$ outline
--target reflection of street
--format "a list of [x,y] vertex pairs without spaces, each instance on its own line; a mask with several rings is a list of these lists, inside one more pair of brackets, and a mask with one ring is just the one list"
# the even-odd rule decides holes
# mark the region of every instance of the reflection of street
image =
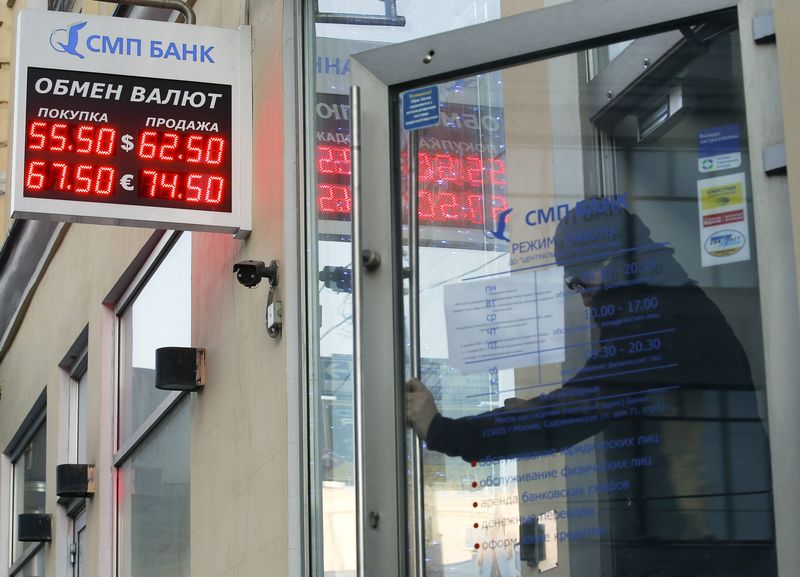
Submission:
[[324,504],[323,521],[324,557],[325,577],[354,577],[356,573],[356,542],[355,487],[341,482],[325,481],[322,487],[322,500]]
[[485,537],[480,541],[481,546],[477,560],[480,570],[480,577],[517,577],[519,573],[514,559],[515,551],[514,545],[518,542],[518,530],[511,527],[504,517],[500,509],[496,508],[494,512],[493,526],[487,531]]
[[[464,490],[434,490],[426,494],[426,508],[436,514],[429,519],[429,567],[429,574],[451,577],[519,577],[518,548],[514,547],[519,541],[518,525],[512,521],[517,519],[519,512],[517,504],[509,498],[507,504],[489,505],[490,497],[503,497],[503,495]],[[478,503],[478,507],[473,507],[471,503]]]

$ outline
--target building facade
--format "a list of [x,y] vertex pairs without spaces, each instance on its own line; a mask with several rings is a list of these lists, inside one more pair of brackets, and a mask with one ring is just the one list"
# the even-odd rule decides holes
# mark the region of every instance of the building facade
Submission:
[[[236,1],[196,0],[184,8],[117,5],[104,2],[11,0],[0,11],[0,90],[8,96],[0,127],[6,143],[0,187],[0,414],[0,575],[17,576],[458,576],[792,576],[800,564],[795,544],[800,503],[794,482],[800,471],[796,352],[800,338],[798,154],[800,74],[793,60],[800,9],[788,0],[567,1],[467,0]],[[252,42],[252,142],[231,143],[252,150],[252,232],[231,234],[10,218],[13,175],[29,193],[31,178],[12,174],[14,155],[31,143],[14,141],[15,26],[21,9],[170,22],[178,26],[249,27]],[[188,346],[204,350],[204,386],[192,391],[158,389],[157,349]],[[277,276],[248,289],[233,272],[238,263],[277,261]],[[65,464],[88,482],[83,492],[65,488]]]

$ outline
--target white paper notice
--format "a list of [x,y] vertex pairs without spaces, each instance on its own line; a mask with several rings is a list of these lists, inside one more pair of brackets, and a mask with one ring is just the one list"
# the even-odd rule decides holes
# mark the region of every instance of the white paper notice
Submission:
[[555,267],[546,270],[485,280],[448,285],[443,288],[450,364],[465,374],[483,372],[492,369],[517,368],[564,361],[564,350],[563,325],[563,268]]

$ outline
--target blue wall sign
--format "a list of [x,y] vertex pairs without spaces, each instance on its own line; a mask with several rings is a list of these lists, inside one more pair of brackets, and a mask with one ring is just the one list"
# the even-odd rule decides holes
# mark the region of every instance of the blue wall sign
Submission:
[[698,135],[698,170],[702,173],[738,168],[741,164],[740,128],[738,124],[731,124],[699,130]]
[[412,130],[430,126],[434,126],[439,124],[439,102],[438,87],[433,86],[413,90],[403,93],[402,109],[403,111],[403,128],[406,130]]

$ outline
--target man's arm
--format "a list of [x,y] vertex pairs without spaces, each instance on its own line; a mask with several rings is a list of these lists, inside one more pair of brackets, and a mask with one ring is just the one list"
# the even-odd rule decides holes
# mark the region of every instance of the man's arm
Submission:
[[[602,429],[598,419],[593,418],[597,413],[594,401],[589,399],[582,411],[570,413],[575,422],[565,426],[547,426],[549,421],[559,419],[560,410],[551,417],[546,414],[553,402],[539,398],[528,401],[516,398],[507,399],[503,408],[476,415],[453,419],[442,416],[438,411],[432,394],[419,380],[413,379],[406,383],[406,411],[408,422],[419,436],[425,440],[429,449],[468,460],[512,458],[535,452],[568,447],[595,434]],[[582,421],[578,418],[585,415],[590,418]]]

